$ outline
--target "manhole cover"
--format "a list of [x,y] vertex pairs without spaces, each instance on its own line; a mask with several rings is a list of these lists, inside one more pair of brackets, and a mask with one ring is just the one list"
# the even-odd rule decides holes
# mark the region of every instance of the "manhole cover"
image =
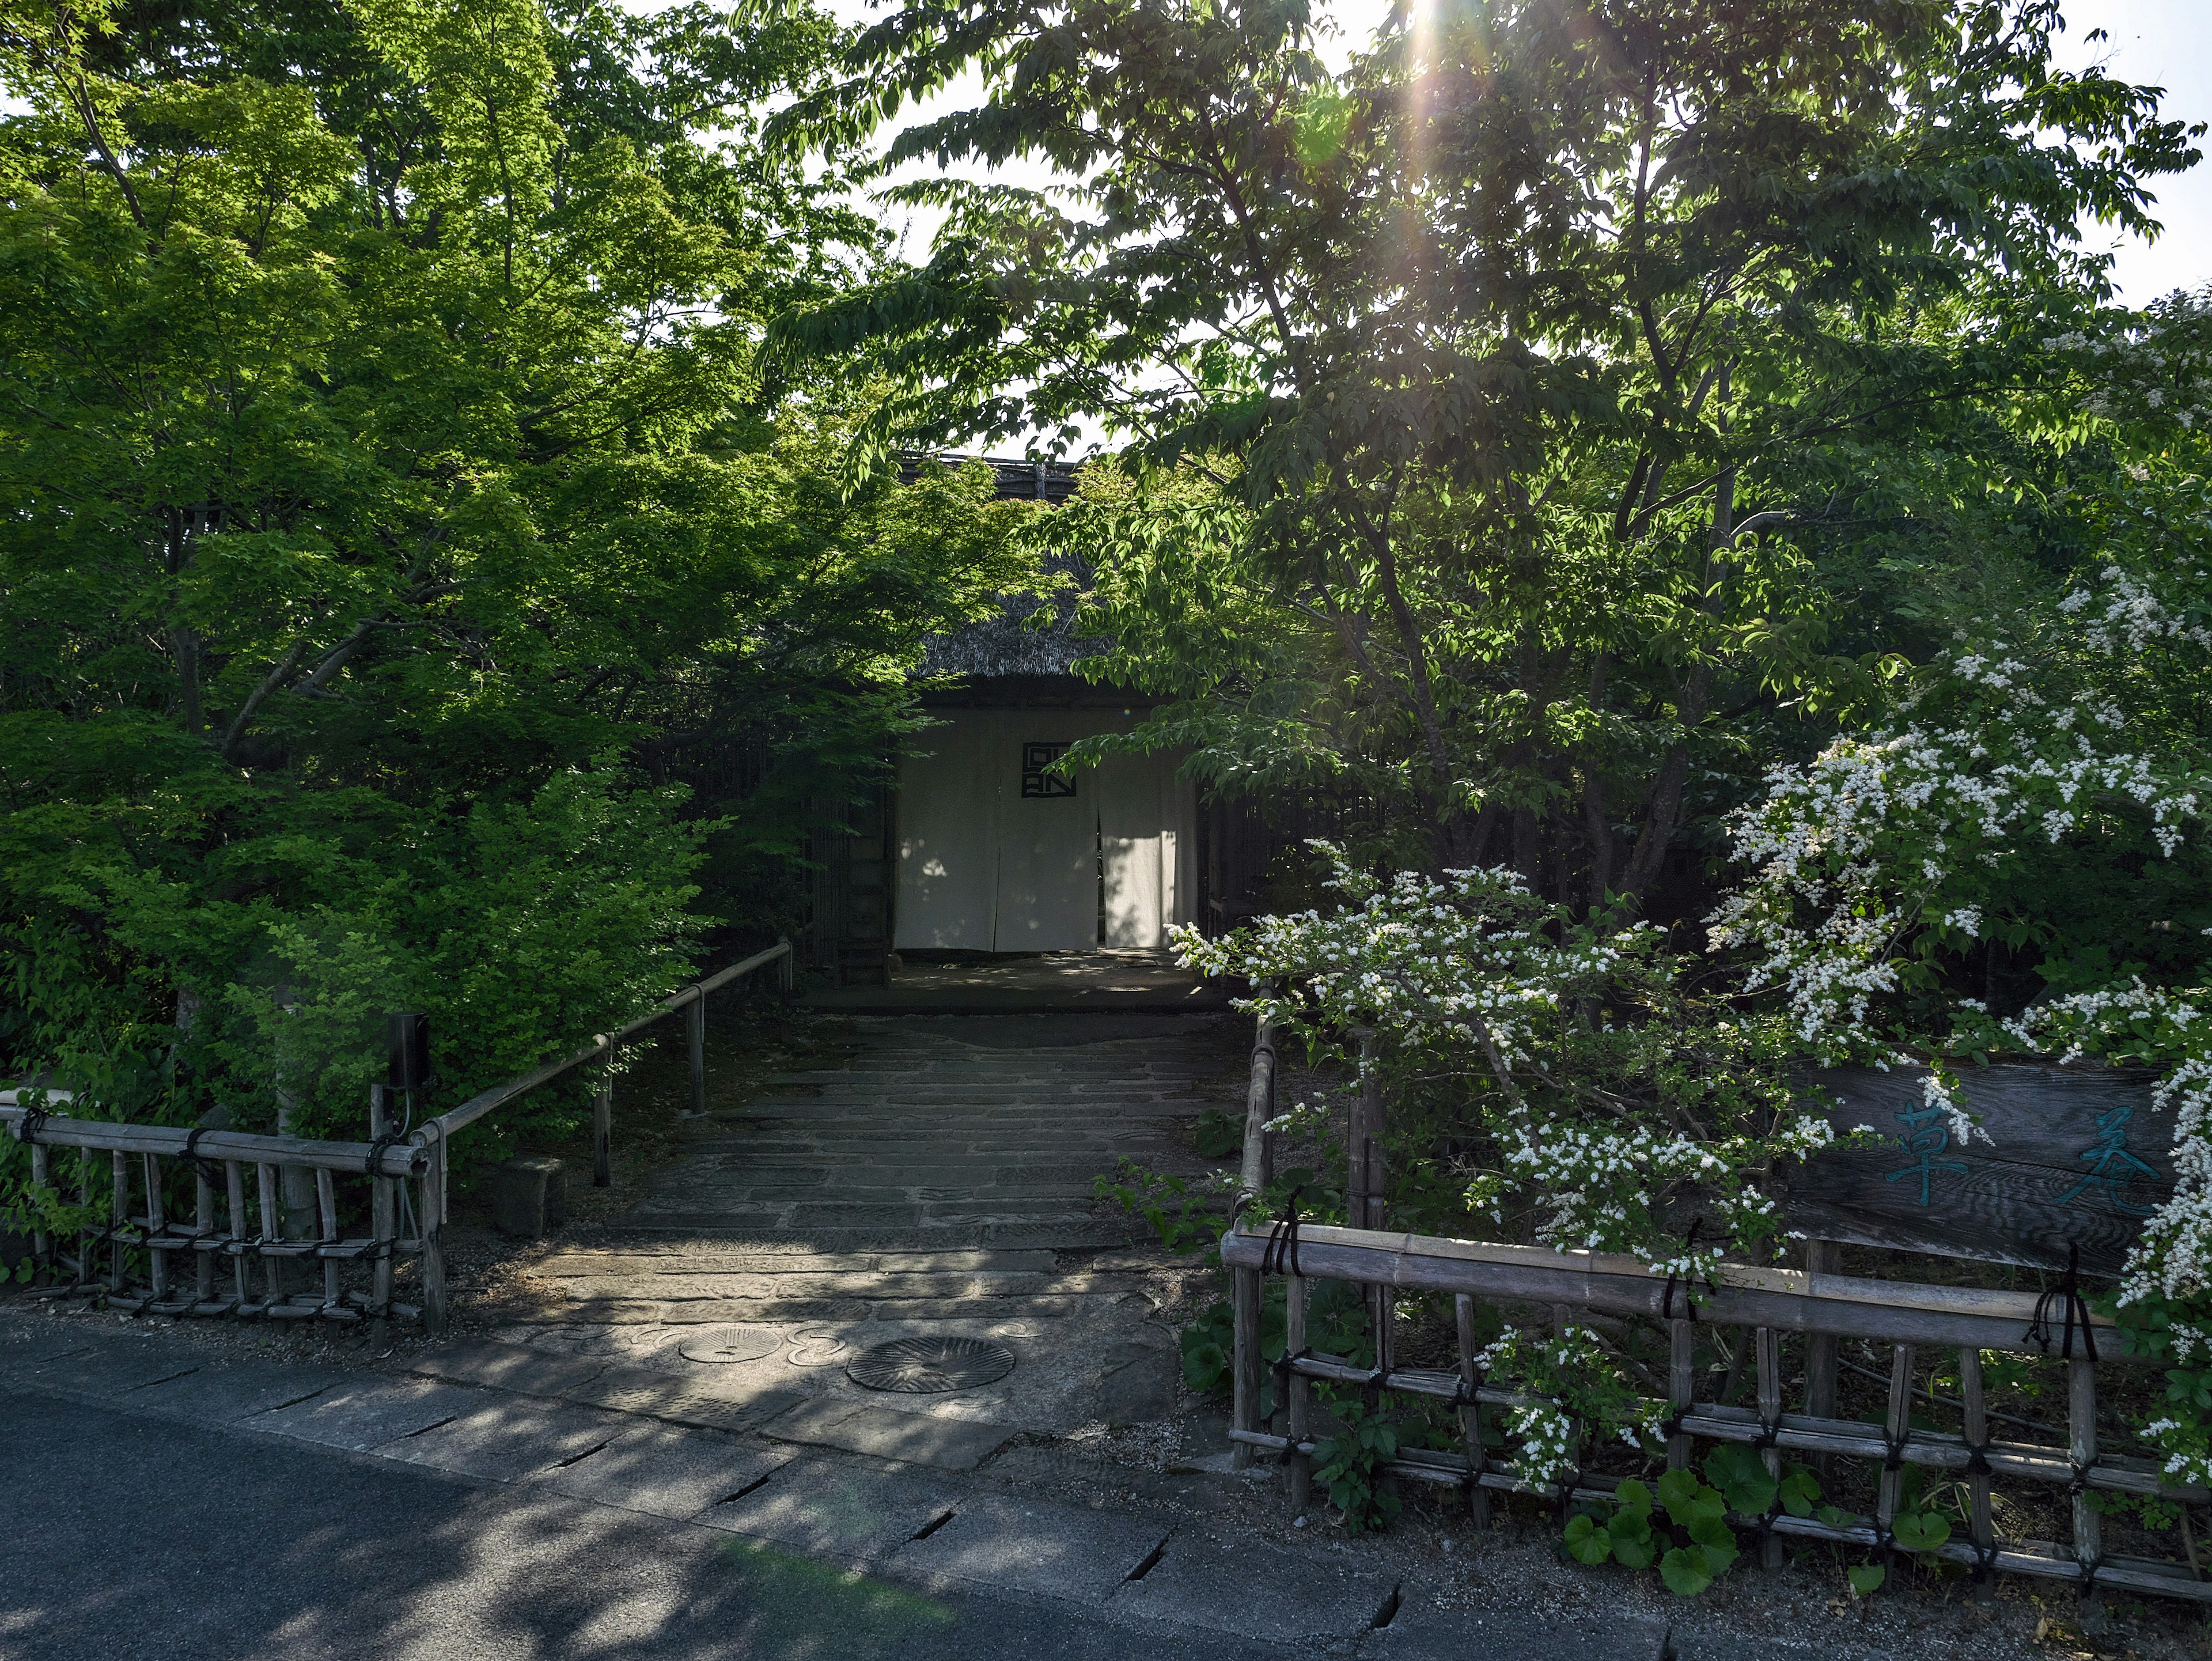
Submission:
[[957,1390],[989,1384],[1008,1374],[1017,1364],[1014,1352],[1001,1343],[965,1337],[903,1339],[877,1346],[861,1353],[847,1366],[848,1377],[866,1389],[906,1393],[932,1393]]
[[774,1354],[781,1346],[781,1335],[771,1329],[738,1325],[704,1327],[686,1338],[678,1348],[680,1355],[695,1362],[731,1364],[756,1360]]

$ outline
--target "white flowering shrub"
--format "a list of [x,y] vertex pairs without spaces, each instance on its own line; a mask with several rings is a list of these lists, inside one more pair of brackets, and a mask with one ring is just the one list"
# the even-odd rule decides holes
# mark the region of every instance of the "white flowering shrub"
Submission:
[[[1705,1277],[1725,1250],[1771,1258],[1779,1243],[1779,1212],[1770,1190],[1778,1162],[1814,1153],[1832,1138],[1826,1119],[1790,1097],[1791,1033],[1777,1016],[1754,1014],[1701,963],[1668,952],[1662,932],[1647,924],[1582,921],[1534,897],[1510,870],[1372,878],[1319,843],[1340,906],[1266,919],[1215,941],[1183,929],[1176,939],[1183,962],[1206,974],[1247,977],[1259,990],[1243,1007],[1272,1018],[1321,1056],[1361,1066],[1360,1031],[1375,1035],[1364,1064],[1385,1071],[1392,1226],[1448,1235],[1471,1234],[1635,1255],[1662,1276]],[[1576,1449],[1593,1436],[1637,1433],[1644,1416],[1618,1357],[1597,1334],[1577,1328],[1567,1360],[1543,1334],[1507,1334],[1492,1354],[1498,1366],[1563,1406],[1525,1424],[1524,1464],[1547,1475],[1576,1463]],[[1310,1125],[1316,1108],[1302,1103],[1285,1121]]]
[[[2172,1409],[2144,1427],[2179,1478],[2212,1482],[2212,995],[2202,988],[2203,942],[2173,937],[2174,920],[2132,917],[2130,895],[2174,895],[2159,868],[2182,853],[2212,802],[2212,782],[2172,703],[2199,695],[2211,646],[2203,575],[2185,555],[2161,564],[2106,565],[2097,583],[2067,593],[2045,634],[2026,645],[1958,652],[1937,666],[1895,728],[1839,739],[1809,765],[1777,770],[1766,800],[1741,812],[1734,828],[1735,851],[1753,873],[1711,916],[1711,945],[1747,962],[1747,989],[1778,995],[1793,1036],[1808,1054],[1827,1061],[1930,1062],[1929,1100],[1950,1109],[1955,1136],[1978,1135],[1951,1059],[2000,1051],[2158,1063],[2167,1069],[2154,1101],[2172,1128],[2177,1189],[2130,1256],[2115,1300],[2133,1341],[2173,1360]],[[2041,997],[2006,1014],[1960,989],[1961,967],[1998,937],[2040,946]],[[2039,909],[2054,849],[2071,863],[2058,882],[2102,904],[2104,940],[2067,940]],[[2154,965],[2116,960],[2115,939],[2161,930],[2171,984],[2157,984]],[[2133,861],[2108,856],[2130,842],[2140,849]]]

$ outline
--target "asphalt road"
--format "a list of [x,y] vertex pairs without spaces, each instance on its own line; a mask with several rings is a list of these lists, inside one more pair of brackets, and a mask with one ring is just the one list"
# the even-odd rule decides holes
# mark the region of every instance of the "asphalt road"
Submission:
[[937,1597],[718,1532],[537,1493],[492,1488],[276,1437],[214,1430],[0,1390],[0,1661],[706,1661],[708,1658],[775,1658],[778,1661],[1030,1661],[1033,1657],[1158,1661],[1279,1661],[1279,1649],[1231,1640],[1137,1631],[1069,1609],[976,1597]]

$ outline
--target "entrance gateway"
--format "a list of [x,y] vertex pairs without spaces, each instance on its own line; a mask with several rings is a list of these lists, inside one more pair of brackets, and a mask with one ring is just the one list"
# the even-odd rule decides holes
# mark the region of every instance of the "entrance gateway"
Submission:
[[[1211,934],[1254,915],[1265,867],[1283,843],[1316,831],[1304,827],[1267,828],[1243,805],[1200,801],[1193,782],[1177,776],[1183,752],[1118,753],[1063,776],[1051,767],[1077,740],[1134,730],[1154,703],[1134,689],[1091,681],[1075,672],[1081,660],[1108,642],[1073,636],[1072,592],[1051,597],[1010,596],[999,615],[933,638],[918,672],[930,684],[921,700],[932,724],[906,739],[884,784],[823,802],[808,850],[814,877],[802,947],[807,963],[845,984],[884,984],[891,952],[1009,953],[1166,950],[1171,925],[1196,922]],[[1074,469],[1065,465],[993,460],[1000,496],[1060,504],[1076,490]],[[1088,571],[1067,561],[1058,567],[1080,589]],[[931,459],[912,457],[902,465],[909,478]]]
[[1076,709],[1018,708],[940,709],[941,724],[917,734],[898,764],[894,949],[1030,952],[1166,948],[1170,925],[1196,920],[1197,805],[1194,787],[1176,776],[1178,755],[1114,753],[1101,764],[1060,774],[1051,770],[1076,739],[1131,727],[1135,717]]

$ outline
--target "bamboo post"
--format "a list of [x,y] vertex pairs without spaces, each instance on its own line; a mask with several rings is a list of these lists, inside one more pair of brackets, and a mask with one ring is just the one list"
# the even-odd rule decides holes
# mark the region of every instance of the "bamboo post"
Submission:
[[447,1286],[442,1245],[442,1226],[446,1166],[442,1140],[421,1180],[421,1226],[420,1270],[422,1278],[422,1314],[426,1331],[434,1337],[444,1335],[447,1326]]
[[[2096,1424],[2097,1398],[2094,1363],[2083,1356],[2069,1360],[2069,1457],[2077,1473],[2086,1471],[2097,1457],[2098,1444]],[[2081,1601],[2084,1629],[2103,1621],[2102,1598],[2087,1582],[2102,1558],[2101,1518],[2085,1487],[2072,1496],[2073,1555],[2084,1570],[2085,1591]]]
[[201,1162],[194,1162],[195,1301],[202,1306],[214,1302],[214,1266],[212,1251],[208,1249],[216,1234],[214,1189]]
[[[1895,1345],[1885,1429],[1887,1440],[1893,1448],[1900,1447],[1909,1430],[1914,1352],[1911,1345]],[[1880,1478],[1877,1494],[1876,1528],[1887,1555],[1887,1542],[1901,1497],[1904,1469],[1901,1462],[1893,1465],[1886,1463]]]
[[[1310,1382],[1295,1371],[1287,1372],[1285,1387],[1286,1436],[1292,1447],[1287,1466],[1289,1501],[1294,1512],[1304,1512],[1310,1500],[1311,1457],[1297,1451],[1310,1432]],[[1308,1348],[1308,1284],[1304,1276],[1291,1275],[1285,1276],[1286,1355],[1297,1356]]]
[[[279,1204],[276,1167],[266,1162],[257,1162],[262,1244],[266,1246],[283,1243],[284,1216]],[[272,1308],[282,1303],[288,1287],[280,1257],[264,1252],[266,1307]]]
[[119,1232],[129,1214],[129,1177],[128,1154],[118,1149],[112,1152],[112,1205],[110,1232],[111,1250],[110,1288],[119,1295],[124,1287],[126,1268],[126,1249]]
[[[395,1179],[380,1171],[371,1178],[372,1208],[371,1233],[376,1242],[370,1303],[372,1314],[380,1320],[388,1314],[392,1295],[394,1243],[397,1232]],[[386,1086],[380,1084],[370,1086],[370,1132],[373,1141],[389,1134],[390,1116]]]
[[778,986],[781,991],[787,995],[793,990],[794,984],[794,955],[789,936],[779,936],[777,943],[783,952],[777,966]]
[[[314,1173],[322,1240],[326,1245],[334,1245],[340,1238],[333,1175],[327,1168],[318,1168]],[[334,1255],[323,1257],[324,1301],[326,1312],[342,1307],[343,1296],[340,1262]]]
[[[33,1188],[43,1190],[50,1186],[50,1157],[45,1144],[33,1141],[31,1149],[31,1171]],[[48,1234],[40,1229],[33,1231],[33,1264],[42,1270],[52,1271],[52,1242]]]
[[[1838,1375],[1838,1339],[1832,1334],[1814,1332],[1808,1339],[1804,1405],[1806,1415],[1826,1418],[1834,1416]],[[1806,1268],[1810,1275],[1833,1275],[1840,1270],[1840,1246],[1832,1240],[1814,1239],[1806,1241]]]
[[[1968,1346],[1959,1352],[1964,1437],[1969,1444],[1978,1445],[1988,1441],[1989,1432],[1979,1350]],[[1983,1472],[1968,1475],[1971,1540],[1978,1551],[1987,1553],[1994,1548],[1995,1540],[1991,1507],[1991,1488],[1990,1474]],[[1992,1577],[1978,1573],[1972,1591],[1978,1603],[1993,1602],[1995,1592]]]
[[692,1112],[702,1116],[706,1110],[706,1075],[705,1049],[706,1038],[705,996],[703,993],[692,1000],[686,1008],[686,1024],[689,1049]]
[[[1759,1410],[1762,1426],[1770,1428],[1779,1427],[1783,1403],[1779,1335],[1772,1328],[1759,1327],[1755,1333]],[[1764,1536],[1761,1549],[1761,1567],[1770,1570],[1781,1568],[1784,1556],[1782,1538],[1770,1530]],[[1778,1446],[1769,1446],[1762,1450],[1762,1460],[1770,1476],[1778,1482],[1782,1475],[1782,1456]]]
[[[1679,1317],[1669,1321],[1669,1373],[1670,1402],[1674,1413],[1680,1414],[1692,1408],[1695,1399],[1694,1323]],[[1678,1432],[1668,1439],[1667,1462],[1670,1469],[1686,1469],[1691,1465],[1694,1445],[1692,1438],[1686,1433]]]
[[611,1080],[610,1076],[603,1080],[594,1097],[593,1110],[593,1185],[603,1188],[609,1187],[611,1182],[611,1147],[612,1106]]
[[224,1161],[228,1221],[228,1231],[237,1305],[242,1310],[250,1301],[248,1278],[246,1220],[246,1212],[242,1163],[234,1159]]
[[[1491,1518],[1490,1493],[1481,1486],[1479,1479],[1486,1468],[1481,1402],[1472,1399],[1461,1409],[1462,1427],[1469,1473],[1468,1503],[1470,1514],[1476,1527],[1488,1528]],[[1459,1366],[1466,1395],[1473,1398],[1477,1384],[1474,1299],[1463,1293],[1454,1297]]]
[[[94,1238],[88,1226],[81,1229],[78,1236],[75,1283],[80,1287],[89,1287],[96,1280],[95,1269],[91,1255]],[[77,1201],[88,1222],[93,1199],[93,1174],[94,1162],[89,1151],[81,1151],[77,1157]]]
[[[158,1156],[149,1153],[140,1156],[147,1197],[146,1226],[149,1238],[166,1233],[166,1215],[161,1192],[162,1178]],[[149,1282],[155,1299],[166,1299],[169,1288],[167,1251],[149,1246]]]
[[[1233,1270],[1232,1299],[1233,1333],[1232,1380],[1232,1419],[1235,1428],[1249,1433],[1259,1431],[1262,1370],[1261,1325],[1262,1285],[1258,1269],[1240,1268]],[[1249,1467],[1253,1451],[1248,1443],[1238,1441],[1232,1449],[1232,1467],[1240,1470]]]

